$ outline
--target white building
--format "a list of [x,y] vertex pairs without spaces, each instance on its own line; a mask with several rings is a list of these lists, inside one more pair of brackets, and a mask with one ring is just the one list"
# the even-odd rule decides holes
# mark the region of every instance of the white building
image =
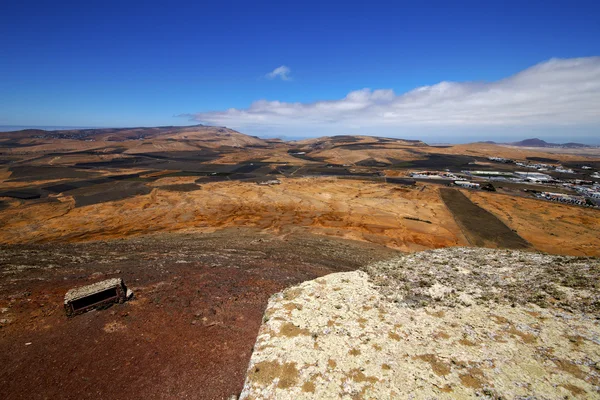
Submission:
[[549,175],[537,172],[519,171],[513,173],[519,178],[532,182],[547,182],[553,180],[553,178]]
[[478,189],[480,188],[480,184],[472,182],[466,181],[455,181],[454,184],[461,187],[474,189]]
[[460,180],[464,180],[464,178],[459,177],[454,174],[450,172],[428,171],[418,171],[410,173],[410,176],[414,178],[427,179],[439,179]]
[[488,157],[489,160],[498,162],[507,163],[513,161],[508,159],[500,157]]
[[571,169],[569,169],[558,167],[554,170],[557,172],[562,173],[573,173],[575,172]]
[[468,173],[472,175],[483,176],[503,176],[509,175],[507,176],[513,175],[509,172],[491,171],[464,171],[462,172]]

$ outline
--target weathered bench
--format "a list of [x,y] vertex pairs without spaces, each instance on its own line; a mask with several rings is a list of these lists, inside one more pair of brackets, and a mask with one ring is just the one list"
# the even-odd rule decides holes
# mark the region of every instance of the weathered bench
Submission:
[[86,312],[92,309],[108,306],[115,303],[123,303],[132,295],[131,291],[127,289],[121,278],[113,278],[89,285],[69,290],[65,295],[64,304],[66,315],[70,317]]

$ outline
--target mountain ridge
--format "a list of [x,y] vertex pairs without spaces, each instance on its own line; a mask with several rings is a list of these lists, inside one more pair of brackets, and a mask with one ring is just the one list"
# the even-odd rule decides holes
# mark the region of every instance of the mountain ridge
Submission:
[[527,147],[558,148],[591,148],[597,146],[588,145],[580,143],[575,142],[559,143],[553,143],[537,138],[531,138],[515,142],[500,143],[493,141],[483,141],[478,143],[492,144],[503,145],[507,145],[521,147]]
[[[287,140],[275,138],[261,138],[254,135],[250,135],[222,126],[214,126],[199,124],[182,126],[148,126],[128,127],[65,129],[51,129],[31,128],[0,132],[0,140],[10,139],[14,140],[27,139],[54,139],[122,141],[164,138],[178,139],[168,136],[192,132],[217,133],[226,133],[240,135],[266,143],[279,142],[295,145],[320,144],[330,143],[338,146],[343,143],[366,142],[381,140],[419,146],[429,146],[429,144],[421,140],[385,137],[374,135],[335,135],[312,138],[306,138],[295,140]],[[597,146],[575,142],[557,143],[550,142],[537,138],[530,138],[513,142],[498,142],[490,140],[465,143],[463,144],[477,143],[482,144],[505,145],[520,147],[558,148],[592,148]]]

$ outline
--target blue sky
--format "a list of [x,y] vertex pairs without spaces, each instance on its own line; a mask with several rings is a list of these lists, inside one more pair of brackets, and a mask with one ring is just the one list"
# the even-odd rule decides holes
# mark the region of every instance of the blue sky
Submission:
[[[407,125],[401,115],[384,126],[373,121],[390,110],[371,95],[379,90],[391,90],[396,97],[423,86],[439,89],[440,82],[498,82],[554,58],[584,60],[584,66],[569,63],[572,72],[566,84],[583,75],[586,85],[597,83],[596,56],[600,56],[600,1],[508,1],[486,1],[352,2],[269,2],[138,2],[86,1],[68,2],[18,1],[3,4],[0,16],[0,125],[119,126],[183,125],[201,122],[226,124],[247,133],[269,136],[315,136],[330,133],[351,133],[438,137],[440,142],[475,137],[498,139],[508,132],[517,136],[529,133],[552,137],[568,136],[590,141],[598,135],[599,122],[593,117],[578,117],[563,126],[553,119],[528,120],[509,118],[504,124],[482,112],[475,125],[450,122],[436,116],[436,124],[422,119]],[[360,120],[347,125],[348,114],[315,114],[313,105],[328,104],[345,107],[348,94],[368,88],[371,92],[364,104],[371,111]],[[288,81],[266,75],[282,65],[290,69]],[[595,85],[590,96],[579,100],[600,109]],[[385,95],[383,101],[392,108],[401,100]],[[269,101],[259,110],[252,105],[261,100]],[[278,118],[294,109],[294,118]],[[479,115],[477,107],[464,112]],[[549,82],[557,80],[553,75],[544,75]],[[520,87],[520,93],[532,87],[528,84]],[[422,107],[435,109],[426,101]],[[318,122],[305,125],[307,119]]]

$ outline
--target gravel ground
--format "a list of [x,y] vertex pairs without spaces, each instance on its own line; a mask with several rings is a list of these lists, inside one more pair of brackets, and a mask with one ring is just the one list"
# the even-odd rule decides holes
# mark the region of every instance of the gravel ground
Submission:
[[[329,273],[354,269],[374,261],[392,257],[398,253],[382,246],[310,235],[276,236],[249,229],[226,229],[215,233],[199,234],[161,234],[132,239],[69,244],[56,244],[0,246],[0,396],[4,399],[83,399],[87,398],[168,399],[178,398],[227,399],[241,391],[248,362],[269,296],[288,287]],[[120,276],[134,292],[134,300],[103,310],[93,311],[68,319],[63,308],[63,297],[69,289]]]
[[430,305],[447,306],[496,303],[509,305],[533,303],[541,307],[556,306],[568,311],[588,313],[600,315],[600,259],[592,257],[579,257],[557,256],[513,250],[498,250],[479,248],[449,248],[416,253],[369,265],[366,269],[381,292],[393,301],[414,308]]

